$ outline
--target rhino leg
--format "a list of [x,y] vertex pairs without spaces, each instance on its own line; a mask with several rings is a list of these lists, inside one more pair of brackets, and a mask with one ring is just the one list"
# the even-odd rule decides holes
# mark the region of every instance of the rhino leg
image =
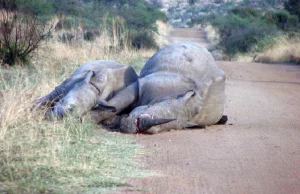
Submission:
[[103,111],[107,111],[116,112],[117,111],[115,107],[111,105],[106,101],[100,98],[98,98],[96,104],[92,109],[93,110]]
[[[107,102],[106,103],[103,99],[100,104],[99,102],[93,109],[93,111],[97,112],[97,121],[100,122],[107,119],[114,117],[119,113],[125,109],[132,105],[137,101],[138,97],[138,82],[134,82],[127,87],[122,90],[118,93],[111,99]],[[109,108],[109,109],[106,108],[110,107]]]

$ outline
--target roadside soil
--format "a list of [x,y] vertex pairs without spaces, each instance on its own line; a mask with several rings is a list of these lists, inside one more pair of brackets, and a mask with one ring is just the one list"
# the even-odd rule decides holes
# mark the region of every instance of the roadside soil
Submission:
[[[156,171],[161,172],[164,176],[150,177],[145,179],[128,181],[135,187],[147,188],[142,191],[124,190],[119,193],[187,194],[207,193],[226,194],[250,194],[267,193],[271,194],[300,193],[300,66],[284,64],[273,65],[256,63],[230,62],[217,61],[218,65],[225,71],[228,78],[226,92],[227,98],[225,112],[229,119],[226,125],[209,126],[205,129],[183,130],[173,131],[152,135],[137,135],[135,140],[153,153],[145,158],[147,162],[147,168]],[[199,30],[191,29],[174,29],[170,37],[170,42],[189,40],[195,40],[207,46],[203,33],[198,34]]]

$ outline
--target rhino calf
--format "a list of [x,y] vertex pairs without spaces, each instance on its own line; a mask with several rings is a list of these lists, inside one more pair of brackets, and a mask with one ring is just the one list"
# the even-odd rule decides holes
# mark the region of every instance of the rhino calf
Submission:
[[137,80],[138,76],[132,67],[120,64],[116,62],[107,60],[100,60],[87,63],[78,68],[72,75],[71,77],[66,80],[47,95],[35,101],[41,106],[53,107],[48,111],[46,116],[50,118],[53,116],[61,118],[67,113],[73,112],[80,116],[91,109],[96,108],[100,105],[102,110],[111,111],[115,111],[115,109],[105,102],[112,98],[121,90]]

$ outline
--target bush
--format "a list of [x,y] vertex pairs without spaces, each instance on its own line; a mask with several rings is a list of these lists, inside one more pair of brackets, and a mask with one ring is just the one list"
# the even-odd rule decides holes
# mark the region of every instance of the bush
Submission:
[[41,42],[44,38],[50,34],[51,29],[46,29],[45,25],[41,25],[37,18],[32,15],[26,14],[21,14],[16,11],[12,12],[7,8],[6,10],[2,10],[2,16],[0,26],[0,37],[2,37],[0,41],[0,58],[2,59],[2,63],[5,64],[13,65],[17,62],[21,62],[24,63],[28,62],[30,55],[40,46]]
[[[166,20],[166,16],[155,6],[148,3],[144,0],[66,0],[62,1],[54,0],[49,0],[45,1],[39,0],[5,0],[0,2],[0,8],[9,8],[9,12],[18,13],[17,23],[10,21],[2,22],[0,36],[5,36],[9,39],[1,40],[0,47],[0,53],[4,63],[15,64],[17,60],[25,62],[29,59],[30,55],[39,45],[48,32],[45,32],[45,24],[52,16],[56,15],[60,18],[55,30],[67,29],[65,30],[81,28],[83,32],[94,32],[104,28],[100,25],[105,25],[103,21],[112,21],[116,18],[121,21],[123,25],[118,32],[117,42],[115,39],[115,34],[113,34],[114,40],[114,46],[121,46],[125,44],[133,46],[137,48],[157,48],[153,35],[157,32],[156,20]],[[84,39],[89,41],[94,40],[96,35],[102,32],[95,34],[87,33],[83,34]],[[112,33],[116,31],[113,24],[109,23],[106,30]],[[65,43],[73,37],[64,35],[58,38]],[[14,34],[13,31],[8,29],[6,25],[12,25],[11,29],[18,29],[19,34]],[[130,38],[126,31],[130,31]]]
[[224,48],[227,54],[231,57],[238,53],[256,52],[262,50],[265,45],[261,43],[266,42],[270,43],[272,41],[264,41],[267,37],[275,35],[278,31],[274,24],[268,24],[265,20],[261,18],[258,12],[252,8],[234,8],[226,17],[220,16],[218,17],[212,22],[213,26],[217,28],[219,32],[221,37],[220,46]]
[[264,9],[273,8],[281,8],[285,0],[263,0],[257,1],[249,0],[245,0],[241,2],[241,5],[246,6],[255,7],[259,7]]
[[[157,44],[156,44],[153,36],[157,31],[156,21],[160,19],[164,20],[166,16],[155,7],[141,0],[122,0],[122,1],[118,1],[119,3],[116,3],[116,7],[111,10],[111,14],[119,16],[119,18],[123,18],[124,23],[126,28],[129,29],[129,38],[130,44],[136,48],[157,48]],[[123,5],[119,2],[123,2]]]
[[2,1],[0,4],[0,9],[7,9],[11,11],[17,11],[21,12],[25,14],[33,15],[34,17],[40,21],[44,22],[50,19],[54,12],[52,5],[44,1],[38,0],[2,0]]
[[[166,20],[166,16],[158,9],[157,5],[152,5],[143,0],[86,0],[81,3],[78,1],[71,0],[59,1],[51,0],[53,4],[56,13],[65,16],[60,19],[59,25],[56,29],[75,27],[80,26],[84,27],[84,31],[94,31],[100,27],[103,21],[108,22],[106,28],[113,28],[114,26],[112,22],[118,20],[117,22],[122,21],[120,25],[125,25],[124,28],[130,29],[131,33],[130,44],[138,48],[140,47],[147,47],[151,45],[156,46],[150,41],[154,40],[153,35],[157,31],[156,20]],[[85,40],[91,40],[91,34],[85,34]],[[123,44],[124,37],[120,37],[120,44]],[[107,29],[110,33],[114,31],[113,29]],[[142,35],[147,40],[141,40]]]
[[[221,42],[224,46],[228,54],[231,56],[235,55],[237,53],[246,53],[251,51],[256,52],[261,51],[265,45],[260,43],[265,39],[267,29],[261,26],[258,26],[251,24],[246,27],[240,29],[233,32],[228,36],[224,37],[222,41]],[[261,46],[256,46],[259,45]]]
[[132,46],[139,49],[142,48],[148,48],[146,49],[153,48],[158,48],[158,46],[154,39],[153,35],[149,32],[142,31],[140,32],[135,31],[130,33],[130,37],[129,37],[131,41]]
[[261,11],[257,9],[250,7],[237,7],[233,8],[233,9],[229,11],[229,15],[231,13],[236,15],[242,18],[246,18],[255,17],[253,18],[260,17],[261,15]]
[[193,5],[198,1],[196,0],[189,0],[188,3],[189,1],[189,5]]
[[285,7],[285,9],[289,11],[290,13],[298,16],[298,17],[300,21],[300,1],[298,0],[289,0],[284,3]]
[[291,14],[284,10],[279,10],[275,11],[270,11],[266,13],[264,17],[268,23],[272,23],[276,25],[279,29],[284,30],[296,30],[299,25],[299,21],[296,15],[291,15]]

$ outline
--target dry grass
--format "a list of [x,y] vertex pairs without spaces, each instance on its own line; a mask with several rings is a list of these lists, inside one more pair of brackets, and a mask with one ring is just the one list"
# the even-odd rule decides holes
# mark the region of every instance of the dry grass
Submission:
[[162,21],[157,21],[156,23],[158,27],[158,32],[155,36],[155,40],[159,47],[161,48],[169,44],[169,34],[171,30],[171,26]]
[[219,42],[220,40],[220,36],[216,29],[211,25],[209,24],[210,25],[206,25],[204,29],[207,35],[207,39],[212,46],[216,46]]
[[249,53],[251,54],[239,54],[235,56],[232,58],[231,57],[231,61],[244,62],[253,62],[253,54]]
[[104,59],[114,60],[123,64],[133,65],[138,71],[146,60],[154,54],[155,50],[137,50],[133,49],[128,46],[122,49],[113,45],[116,45],[114,38],[109,37],[104,31],[101,36],[96,38],[93,42],[89,42],[81,40],[75,42],[71,42],[67,44],[60,42],[56,40],[51,40],[46,44],[41,47],[39,52],[34,61],[34,66],[42,66],[56,70],[61,69],[67,67],[69,72],[73,72],[75,68],[79,67],[80,65],[89,61],[95,60]]
[[271,48],[263,52],[258,54],[254,59],[255,62],[272,63],[286,63],[284,62],[293,63],[300,63],[300,38],[295,38],[291,39],[285,36],[282,36],[277,38],[276,44]]
[[138,156],[144,154],[143,150],[133,142],[132,136],[127,136],[123,134],[108,133],[88,120],[82,123],[73,118],[67,118],[62,121],[48,122],[43,119],[43,111],[30,111],[31,102],[38,97],[46,94],[67,77],[79,66],[85,62],[98,59],[110,59],[126,64],[131,64],[138,70],[147,57],[151,56],[154,51],[123,49],[111,48],[111,38],[102,36],[93,42],[80,42],[65,44],[52,40],[42,46],[34,57],[32,65],[26,68],[17,67],[9,69],[0,69],[0,193],[99,193],[120,186],[128,186],[123,179],[130,177],[142,177],[149,173],[138,169],[143,165]]
[[[269,47],[265,50],[264,51],[257,54],[250,53],[242,54],[238,54],[231,59],[232,61],[249,62],[275,63],[295,63],[299,64],[300,62],[300,36],[295,35],[295,38],[290,38],[286,35],[282,35],[278,37],[275,37],[276,43],[271,47]],[[215,28],[211,25],[207,25],[204,29],[205,30],[207,34],[207,38],[212,47],[216,46],[219,43],[220,39],[219,35]]]

